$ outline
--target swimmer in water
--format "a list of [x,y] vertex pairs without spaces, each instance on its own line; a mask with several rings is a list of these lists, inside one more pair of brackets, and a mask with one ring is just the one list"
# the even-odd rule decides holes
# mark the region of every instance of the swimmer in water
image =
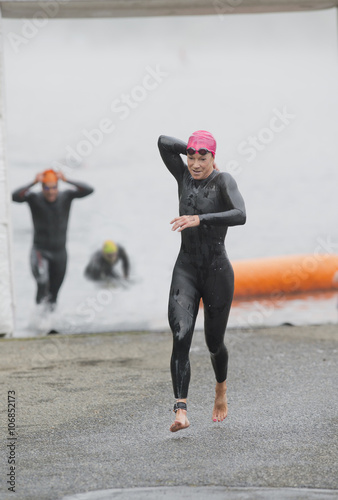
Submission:
[[[234,276],[232,267],[226,253],[224,242],[228,227],[245,224],[246,219],[245,204],[234,179],[229,173],[219,172],[215,164],[216,141],[210,133],[205,131],[197,131],[192,134],[187,143],[168,136],[160,136],[158,143],[160,153],[164,163],[178,183],[179,199],[179,216],[171,221],[173,231],[181,232],[181,248],[173,272],[169,298],[168,317],[173,336],[173,348],[170,365],[174,394],[176,401],[174,406],[175,420],[169,429],[172,433],[190,426],[187,416],[187,400],[190,377],[189,352],[201,298],[204,305],[205,329],[205,337],[216,379],[215,400],[212,416],[213,421],[223,421],[227,415],[226,383],[228,360],[228,352],[224,342],[224,337],[234,291]],[[183,161],[180,155],[187,155],[187,166]]]
[[[31,252],[31,267],[33,275],[37,283],[36,304],[44,303],[50,311],[55,309],[59,290],[63,282],[66,270],[67,260],[66,241],[69,213],[73,199],[85,197],[93,192],[93,188],[83,183],[71,181],[65,178],[64,173],[47,170],[37,174],[33,182],[14,191],[12,195],[12,200],[19,203],[28,202],[31,211],[34,229],[33,246]],[[58,184],[59,179],[70,184],[74,189],[59,191]],[[42,191],[38,193],[31,191],[31,187],[39,183],[42,183]]]
[[120,245],[117,245],[113,240],[108,240],[104,242],[102,249],[98,250],[94,253],[85,269],[85,276],[89,279],[96,281],[104,280],[110,278],[117,279],[121,278],[114,268],[120,260],[122,262],[123,276],[126,280],[129,276],[129,268],[130,268],[128,256],[124,248]]

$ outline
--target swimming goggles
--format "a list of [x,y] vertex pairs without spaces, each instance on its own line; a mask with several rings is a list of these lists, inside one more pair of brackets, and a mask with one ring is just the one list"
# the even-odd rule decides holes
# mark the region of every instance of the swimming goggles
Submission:
[[210,153],[212,152],[205,148],[200,148],[200,149],[196,151],[196,149],[192,147],[188,147],[190,148],[187,148],[187,154],[192,155],[194,155],[196,152],[201,155],[205,155],[210,152]]
[[50,186],[46,186],[44,183],[43,186],[43,190],[47,191],[51,190],[55,190],[59,188],[58,187],[57,185]]

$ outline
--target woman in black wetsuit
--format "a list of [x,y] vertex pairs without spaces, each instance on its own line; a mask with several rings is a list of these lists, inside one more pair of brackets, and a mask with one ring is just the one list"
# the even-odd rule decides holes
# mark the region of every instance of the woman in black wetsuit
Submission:
[[[201,298],[203,300],[205,320],[205,337],[216,378],[216,393],[213,414],[213,421],[223,421],[227,414],[226,385],[228,353],[224,343],[224,336],[233,296],[234,284],[233,270],[225,251],[224,242],[228,226],[243,225],[246,220],[244,200],[238,190],[236,182],[230,174],[218,171],[214,162],[216,142],[212,135],[205,131],[196,131],[189,139],[188,144],[177,139],[161,135],[158,144],[161,156],[170,173],[177,179],[179,191],[179,216],[171,221],[173,231],[177,230],[182,233],[181,248],[173,272],[169,301],[169,322],[173,335],[173,348],[171,360],[171,374],[176,402],[174,406],[175,420],[170,429],[173,433],[189,426],[187,415],[187,399],[190,376],[189,352],[196,319]],[[182,161],[181,154],[187,155],[187,165]]]

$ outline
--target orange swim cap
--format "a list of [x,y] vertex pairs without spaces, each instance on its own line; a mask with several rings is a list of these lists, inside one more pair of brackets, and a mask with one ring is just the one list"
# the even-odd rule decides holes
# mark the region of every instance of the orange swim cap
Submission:
[[58,178],[55,171],[51,169],[50,169],[43,172],[43,178],[42,182],[43,184],[48,183],[56,183],[58,182]]

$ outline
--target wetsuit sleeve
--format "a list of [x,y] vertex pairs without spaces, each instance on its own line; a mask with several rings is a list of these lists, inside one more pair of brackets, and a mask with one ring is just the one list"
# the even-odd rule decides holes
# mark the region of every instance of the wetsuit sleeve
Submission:
[[227,211],[215,213],[203,214],[199,215],[200,220],[200,224],[206,225],[229,226],[243,225],[246,221],[246,213],[244,201],[238,189],[235,179],[229,173],[222,173],[221,176],[222,195],[227,206],[231,207]]
[[30,193],[29,192],[30,188],[34,186],[35,184],[34,182],[27,185],[16,190],[12,193],[12,200],[15,202],[21,203],[27,201],[27,199]]
[[158,140],[158,147],[163,161],[170,172],[177,180],[181,180],[183,176],[186,166],[182,159],[180,155],[182,154],[186,155],[186,150],[187,144],[180,140],[172,137],[161,135]]
[[76,181],[77,182],[73,181],[67,179],[66,182],[74,186],[76,189],[71,191],[72,195],[72,198],[81,198],[90,195],[94,190],[92,187],[84,183]]
[[125,279],[126,278],[128,278],[129,274],[130,265],[128,257],[126,252],[123,247],[119,246],[119,257],[121,258],[122,262],[123,271]]

